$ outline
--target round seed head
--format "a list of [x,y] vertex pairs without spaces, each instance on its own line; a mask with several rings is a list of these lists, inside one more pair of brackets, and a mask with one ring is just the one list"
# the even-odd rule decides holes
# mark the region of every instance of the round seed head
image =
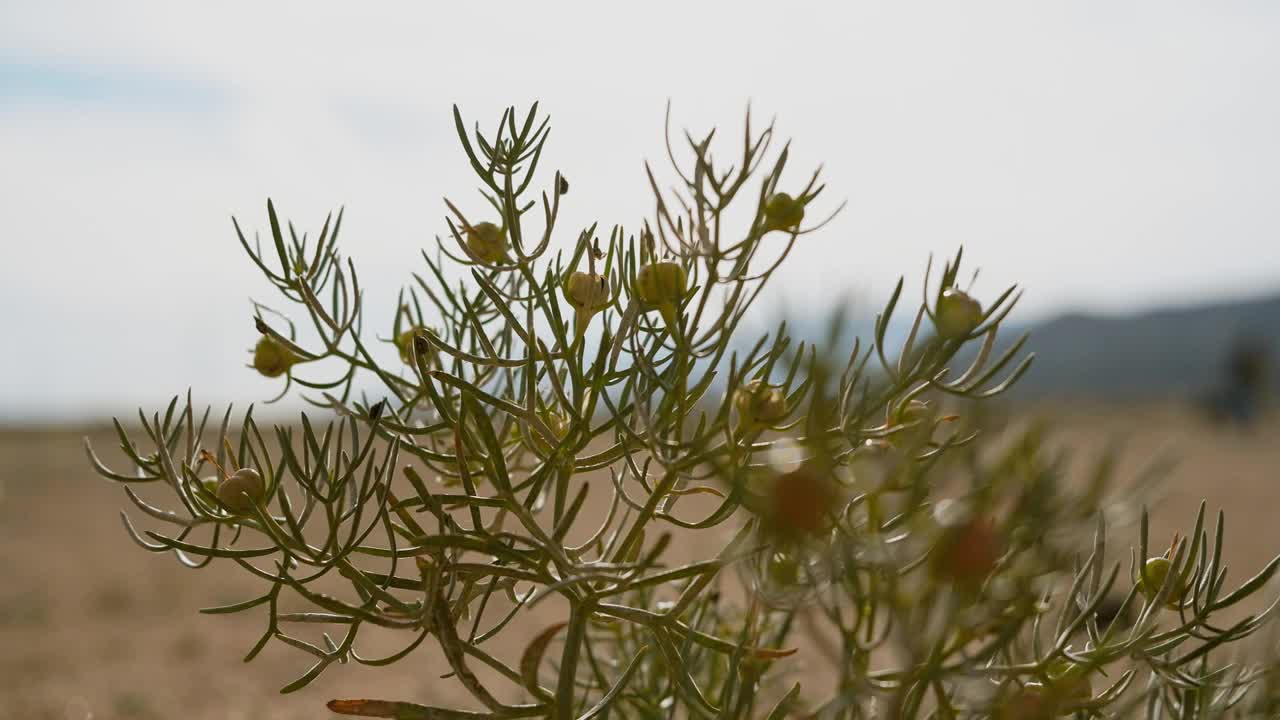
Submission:
[[584,272],[575,272],[570,275],[563,289],[566,300],[577,310],[598,311],[608,305],[610,296],[607,279],[603,275]]
[[[1165,583],[1172,568],[1172,564],[1170,560],[1164,557],[1154,557],[1147,560],[1144,565],[1138,583],[1139,591],[1147,598],[1148,602],[1154,601]],[[1167,608],[1176,610],[1180,607],[1187,592],[1185,581],[1175,578],[1175,586],[1171,588],[1165,602]]]
[[981,322],[983,313],[980,303],[966,293],[955,288],[949,288],[943,292],[935,310],[935,323],[939,334],[945,339],[961,339],[973,332]]
[[481,222],[466,229],[465,235],[468,248],[478,259],[487,264],[499,264],[508,260],[508,244],[505,231],[492,222]]
[[778,424],[787,417],[786,399],[780,388],[770,386],[759,378],[744,384],[735,391],[734,398],[735,407],[739,415],[739,422],[747,427],[768,427]]
[[288,372],[293,365],[299,362],[300,358],[289,348],[270,335],[262,335],[255,346],[253,356],[253,368],[263,375],[272,379]]
[[642,267],[636,276],[636,292],[641,302],[652,308],[664,305],[673,305],[679,302],[686,290],[687,276],[685,269],[679,264],[674,262],[657,262]]
[[217,488],[217,499],[237,515],[245,515],[250,513],[254,506],[262,502],[265,497],[265,484],[261,474],[251,468],[243,468],[236,471],[221,481]]
[[766,230],[782,230],[793,231],[799,226],[805,216],[805,208],[803,203],[786,193],[779,192],[770,196],[766,202],[764,213]]

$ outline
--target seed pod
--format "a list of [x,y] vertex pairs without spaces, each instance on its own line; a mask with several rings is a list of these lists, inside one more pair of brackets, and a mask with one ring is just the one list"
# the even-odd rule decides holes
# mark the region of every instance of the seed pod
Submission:
[[934,551],[931,562],[931,569],[935,578],[950,583],[967,592],[976,592],[994,569],[1002,553],[1002,544],[991,521],[980,517],[976,517],[945,529]]
[[264,500],[266,488],[262,476],[255,470],[251,468],[241,468],[222,480],[219,484],[217,490],[217,497],[219,501],[230,509],[235,515],[246,515],[252,512],[253,507]]
[[942,293],[934,313],[935,323],[938,332],[944,339],[961,339],[967,337],[981,322],[983,313],[980,303],[966,293],[955,288],[948,288]]
[[607,279],[603,275],[586,272],[573,272],[565,282],[562,289],[566,299],[575,309],[575,337],[581,339],[591,319],[596,313],[608,306],[611,298]]
[[834,479],[813,463],[807,463],[794,470],[778,475],[773,481],[768,491],[767,519],[772,525],[774,530],[784,536],[791,537],[817,534],[828,526],[830,516],[835,511],[838,497]]
[[666,261],[648,264],[641,268],[637,274],[635,286],[636,295],[646,308],[659,310],[668,328],[674,332],[678,325],[677,313],[680,301],[686,291],[687,277],[685,269],[679,263]]
[[[400,359],[404,364],[414,366],[414,341],[416,337],[425,337],[429,334],[435,335],[434,331],[419,325],[415,325],[396,336],[395,343]],[[426,361],[428,365],[433,364],[436,360],[436,354],[433,349]]]
[[254,347],[253,362],[254,369],[264,376],[274,378],[286,373],[301,360],[291,349],[271,336],[263,334]]
[[764,207],[765,225],[765,231],[780,230],[792,231],[796,230],[804,218],[805,212],[805,204],[786,193],[775,193],[768,198]]
[[[1164,557],[1154,557],[1147,560],[1142,569],[1138,584],[1139,591],[1147,598],[1148,602],[1154,601],[1163,586],[1172,568],[1172,564],[1170,560]],[[1175,585],[1170,590],[1165,602],[1166,607],[1173,610],[1179,609],[1188,591],[1186,581],[1180,578],[1174,578]]]
[[775,426],[787,417],[786,399],[780,388],[770,386],[759,378],[741,385],[734,393],[734,404],[739,416],[739,428],[744,431]]
[[503,263],[508,261],[508,243],[505,231],[491,222],[482,222],[467,228],[465,233],[467,245],[472,254],[485,263],[491,265]]

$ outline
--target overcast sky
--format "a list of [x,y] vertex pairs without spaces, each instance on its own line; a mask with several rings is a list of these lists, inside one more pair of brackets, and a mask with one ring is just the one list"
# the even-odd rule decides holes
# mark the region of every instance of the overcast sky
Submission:
[[0,2],[0,305],[8,322],[0,371],[0,418],[67,417],[153,405],[191,385],[208,401],[262,399],[273,386],[242,367],[254,335],[248,297],[271,298],[234,240],[229,216],[264,229],[266,196],[301,227],[317,231],[328,209],[346,204],[345,250],[362,271],[371,308],[389,307],[423,245],[443,229],[444,194],[478,208],[474,180],[454,139],[450,106],[459,102],[468,117],[490,125],[504,106],[540,100],[554,126],[545,164],[563,170],[573,185],[561,222],[566,242],[592,220],[633,225],[651,208],[641,161],[662,159],[662,118],[669,98],[677,125],[737,131],[748,99],[759,117],[777,116],[779,134],[793,138],[794,181],[817,162],[825,162],[829,204],[848,199],[848,210],[822,233],[805,237],[776,288],[790,306],[828,303],[844,290],[879,302],[899,275],[918,276],[929,253],[965,252],[983,268],[982,290],[993,294],[1012,281],[1028,289],[1020,316],[1027,321],[1067,309],[1121,311],[1256,294],[1280,289],[1280,41],[1280,4],[1269,2],[852,2],[508,3],[56,2]]

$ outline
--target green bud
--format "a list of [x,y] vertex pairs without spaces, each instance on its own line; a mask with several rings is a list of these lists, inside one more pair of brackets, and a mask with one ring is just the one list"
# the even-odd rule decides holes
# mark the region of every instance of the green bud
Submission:
[[782,551],[775,551],[767,554],[764,563],[764,575],[771,585],[778,588],[785,588],[797,586],[802,582],[800,563],[793,553]]
[[739,416],[739,426],[744,429],[771,427],[779,423],[787,417],[786,399],[780,389],[769,385],[757,378],[742,385],[734,392],[734,404]]
[[219,501],[237,515],[246,515],[250,513],[255,505],[259,504],[264,500],[266,488],[262,475],[252,468],[241,468],[222,480],[218,485],[216,494]]
[[[404,364],[412,366],[414,362],[414,338],[419,337],[424,337],[428,334],[435,334],[434,330],[429,329],[419,325],[415,325],[396,336],[395,343],[400,359]],[[427,358],[428,366],[436,360],[434,351],[431,357]]]
[[508,261],[508,243],[505,231],[491,222],[482,222],[466,229],[466,240],[468,248],[474,256],[483,262],[491,265],[503,263]]
[[635,289],[638,299],[649,309],[658,309],[672,332],[678,325],[677,309],[687,287],[687,273],[680,264],[668,261],[648,264],[641,268],[636,277]]
[[943,292],[935,310],[935,324],[940,335],[946,339],[960,339],[966,337],[974,331],[981,322],[983,313],[980,303],[964,292],[954,288],[949,288]]
[[214,477],[206,477],[200,481],[204,490],[212,496],[216,497],[219,483],[218,479]]
[[[1154,557],[1147,560],[1144,565],[1138,583],[1139,590],[1149,601],[1154,601],[1163,586],[1172,568],[1172,562],[1164,557]],[[1175,578],[1175,586],[1171,588],[1165,603],[1167,608],[1176,610],[1180,607],[1187,592],[1185,581]]]
[[301,360],[291,349],[270,335],[262,335],[255,346],[253,354],[253,367],[261,374],[270,378],[275,378],[288,372],[290,368]]
[[563,284],[563,293],[568,303],[575,308],[575,329],[577,338],[581,338],[592,317],[598,312],[608,306],[611,298],[607,279],[602,275],[593,273],[573,272]]
[[786,193],[775,193],[768,198],[764,208],[765,224],[765,231],[780,230],[795,231],[803,220],[805,213],[805,207],[803,203]]

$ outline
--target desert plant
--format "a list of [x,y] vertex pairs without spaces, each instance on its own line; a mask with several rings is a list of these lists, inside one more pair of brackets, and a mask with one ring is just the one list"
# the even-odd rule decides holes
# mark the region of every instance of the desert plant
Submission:
[[[262,593],[207,613],[262,612],[267,624],[246,661],[274,639],[312,657],[312,665],[282,691],[303,688],[336,663],[390,664],[432,639],[473,701],[470,708],[432,707],[394,700],[333,700],[334,713],[392,718],[953,717],[1215,717],[1271,707],[1268,667],[1218,662],[1236,642],[1260,628],[1271,607],[1223,624],[1217,618],[1261,591],[1280,561],[1227,592],[1221,515],[1211,533],[1202,507],[1191,532],[1164,551],[1149,548],[1146,519],[1130,493],[1115,501],[1105,462],[1090,484],[1071,486],[1036,428],[979,442],[980,403],[1008,388],[1029,365],[1021,340],[996,354],[996,334],[1018,296],[1012,287],[984,305],[961,284],[959,252],[926,287],[900,348],[886,341],[904,286],[900,279],[867,344],[856,343],[845,361],[790,338],[785,325],[747,343],[742,319],[794,246],[825,224],[810,221],[823,189],[816,172],[803,183],[783,182],[789,149],[772,154],[774,128],[747,129],[729,168],[712,158],[713,133],[685,139],[683,162],[666,134],[675,190],[646,165],[655,213],[635,231],[586,227],[562,253],[553,230],[570,185],[558,172],[538,198],[530,198],[549,133],[535,106],[522,116],[511,108],[488,135],[454,115],[462,148],[481,185],[482,203],[448,202],[447,231],[399,299],[379,342],[369,339],[356,266],[338,253],[341,210],[311,239],[281,220],[268,200],[269,249],[234,229],[253,263],[307,321],[307,339],[285,315],[255,302],[258,337],[250,366],[320,408],[326,418],[262,430],[249,410],[234,426],[230,407],[216,430],[188,397],[139,420],[151,448],[144,453],[117,421],[121,449],[137,469],[117,473],[88,451],[98,473],[123,484],[129,501],[168,532],[125,526],[138,545],[195,567],[232,562],[262,583]],[[523,653],[502,658],[490,640],[518,629],[544,601],[560,609],[560,619],[527,633]],[[1108,553],[1106,526],[1127,516],[1142,519],[1128,576]],[[403,649],[384,657],[362,656],[356,642],[366,627],[402,632]],[[791,680],[800,661],[829,685],[821,695]],[[164,489],[170,508],[134,490],[149,483]],[[675,543],[694,548],[692,560],[672,562]],[[971,342],[978,348],[964,368],[957,356]]]

